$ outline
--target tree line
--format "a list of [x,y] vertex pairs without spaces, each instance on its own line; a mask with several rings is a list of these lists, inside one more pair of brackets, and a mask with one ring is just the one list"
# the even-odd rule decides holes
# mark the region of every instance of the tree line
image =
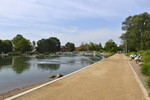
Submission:
[[0,40],[0,53],[2,53],[15,52],[13,51],[17,52],[24,53],[32,51],[41,53],[52,52],[67,51],[71,51],[71,52],[76,50],[79,51],[103,51],[103,50],[111,52],[116,52],[118,48],[116,43],[112,40],[107,41],[105,44],[104,49],[101,44],[102,43],[97,44],[92,42],[88,43],[80,43],[82,44],[78,47],[75,47],[75,44],[70,42],[68,42],[64,45],[66,46],[61,46],[61,43],[59,39],[55,37],[52,37],[45,39],[38,40],[37,42],[34,41],[32,42],[29,40],[23,37],[23,36],[19,34],[17,35],[11,40]]
[[40,53],[51,52],[56,52],[60,51],[60,44],[61,46],[60,40],[55,37],[51,37],[47,39],[42,39],[38,41],[37,40],[37,44],[34,40],[31,44],[31,41],[23,37],[23,36],[19,34],[17,35],[11,40],[0,40],[0,53],[6,53],[15,51],[16,52],[24,53],[32,51],[35,51]]
[[89,42],[91,43],[85,43],[83,41],[79,47],[77,47],[78,52],[79,51],[98,51],[102,52],[103,51],[112,52],[116,52],[120,49],[119,48],[115,42],[111,39],[106,42],[104,47],[102,47],[101,43],[97,44],[98,43]]

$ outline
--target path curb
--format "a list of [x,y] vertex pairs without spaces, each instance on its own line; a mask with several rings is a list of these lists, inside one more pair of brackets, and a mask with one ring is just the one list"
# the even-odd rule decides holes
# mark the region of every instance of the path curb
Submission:
[[146,100],[150,100],[149,95],[148,97],[148,93],[141,81],[136,73],[133,68],[129,61],[128,62],[128,63],[130,67],[131,68],[136,80],[140,87],[142,91],[143,92],[146,99]]

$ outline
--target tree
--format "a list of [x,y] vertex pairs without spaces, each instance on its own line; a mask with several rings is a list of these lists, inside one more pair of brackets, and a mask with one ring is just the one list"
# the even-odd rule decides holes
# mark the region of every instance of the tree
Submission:
[[74,51],[75,50],[75,46],[74,43],[67,42],[66,45],[65,45],[68,51]]
[[88,50],[92,51],[95,50],[95,47],[93,42],[90,42],[88,45]]
[[82,44],[76,49],[79,51],[87,51],[88,49],[88,44],[84,44],[84,42],[80,43]]
[[88,51],[86,50],[94,51],[98,51],[103,49],[101,43],[98,44],[91,42],[88,44],[86,43],[85,45],[82,41],[81,45],[76,49],[79,51]]
[[23,36],[19,34],[15,36],[12,40],[13,45],[14,45],[19,41],[23,39]]
[[0,53],[3,53],[1,52],[6,53],[11,52],[13,48],[12,43],[10,40],[0,40]]
[[48,52],[55,52],[60,51],[60,43],[59,39],[58,39],[55,37],[51,37],[47,39],[42,39],[37,42],[37,51],[41,53]]
[[60,46],[61,44],[59,39],[55,37],[50,37],[52,38],[48,38],[50,39],[54,41],[55,41],[56,45],[55,43],[56,47],[56,51],[60,51]]
[[13,46],[11,41],[9,40],[4,40],[2,41],[3,43],[4,48],[3,46],[3,52],[8,53],[8,52],[12,52],[13,50]]
[[19,51],[23,52],[23,53],[27,51],[31,51],[32,49],[32,47],[30,41],[24,38],[22,39],[16,43],[14,49],[16,50],[14,51]]
[[99,44],[100,50],[103,50],[103,48],[100,42]]
[[18,34],[19,35],[15,35],[17,36],[12,39],[13,47],[14,51],[16,51],[23,52],[23,53],[27,51],[31,51],[32,49],[31,43],[30,40],[25,39],[22,35]]
[[122,44],[118,46],[118,51],[125,51],[126,47],[125,49],[124,46]]
[[98,51],[102,49],[102,47],[98,44],[91,42],[88,44],[88,50],[93,51]]
[[37,51],[41,53],[48,52],[50,52],[50,48],[49,50],[50,46],[48,39],[42,39],[38,41],[37,44]]
[[126,32],[124,33],[119,37],[122,39],[123,43],[123,45],[127,45],[129,50],[132,51],[145,50],[150,49],[150,45],[149,47],[150,43],[150,14],[149,14],[145,12],[145,13],[137,15],[127,17],[123,23],[122,22],[123,27],[122,25],[122,30]]
[[49,48],[50,52],[57,52],[57,42],[54,38],[50,38],[48,39],[49,43]]
[[108,40],[105,44],[104,50],[108,51],[109,52],[116,52],[117,50],[117,45],[114,41],[110,39],[111,40]]

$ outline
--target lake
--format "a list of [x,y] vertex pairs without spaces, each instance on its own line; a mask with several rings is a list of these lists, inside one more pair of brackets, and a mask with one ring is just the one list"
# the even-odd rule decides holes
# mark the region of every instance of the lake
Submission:
[[50,75],[56,75],[59,73],[65,75],[66,75],[80,69],[92,64],[103,59],[104,59],[104,57],[100,57],[84,56],[78,56],[56,57],[37,57],[39,58],[31,57],[20,56],[17,56],[13,57],[0,57],[0,94],[3,93],[19,88],[20,88],[34,84],[50,80],[53,80],[47,77]]

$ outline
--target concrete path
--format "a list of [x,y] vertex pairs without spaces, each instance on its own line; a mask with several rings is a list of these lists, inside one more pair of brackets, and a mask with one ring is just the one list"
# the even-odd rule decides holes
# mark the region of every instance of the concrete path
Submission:
[[136,80],[134,75],[128,63],[129,59],[128,57],[127,57],[122,54],[117,54],[107,59],[99,62],[89,67],[74,74],[54,82],[41,88],[24,95],[19,97],[13,100],[146,100],[144,95],[139,85]]

